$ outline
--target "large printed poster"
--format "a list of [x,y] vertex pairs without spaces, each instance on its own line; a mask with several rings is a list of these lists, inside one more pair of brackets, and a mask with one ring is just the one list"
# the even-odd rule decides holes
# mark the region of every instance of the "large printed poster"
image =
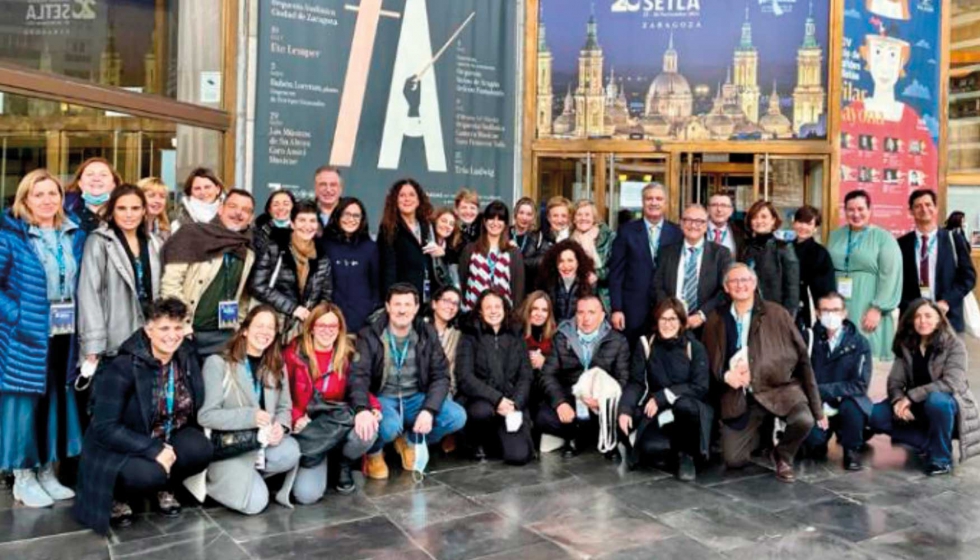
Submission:
[[345,181],[345,195],[360,197],[368,208],[372,229],[378,226],[386,190],[399,178],[414,177],[425,187],[435,205],[448,203],[461,186],[476,189],[483,197],[511,199],[513,193],[516,78],[516,3],[509,0],[263,0],[260,5],[255,134],[254,189],[260,204],[276,189],[290,189],[300,197],[313,197],[313,172],[321,165],[339,166]]
[[897,234],[911,230],[912,220],[907,211],[907,197],[913,189],[938,187],[938,161],[940,72],[939,57],[941,17],[939,0],[847,0],[845,10],[841,128],[841,200],[850,190],[865,189],[872,198],[875,223]]
[[602,0],[595,2],[564,0],[541,0],[537,58],[537,134],[543,138],[602,138],[662,140],[666,141],[815,139],[826,137],[829,0]]

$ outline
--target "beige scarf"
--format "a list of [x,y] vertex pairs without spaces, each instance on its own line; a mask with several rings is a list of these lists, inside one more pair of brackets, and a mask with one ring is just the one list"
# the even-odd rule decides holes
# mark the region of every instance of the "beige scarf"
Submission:
[[312,240],[306,241],[299,239],[294,231],[291,238],[291,250],[296,264],[298,285],[300,294],[304,293],[309,273],[309,260],[317,257],[314,241]]
[[594,227],[585,233],[576,230],[571,237],[580,244],[586,254],[590,256],[593,260],[597,269],[600,267],[601,260],[598,254],[596,244],[596,240],[600,231],[598,227]]

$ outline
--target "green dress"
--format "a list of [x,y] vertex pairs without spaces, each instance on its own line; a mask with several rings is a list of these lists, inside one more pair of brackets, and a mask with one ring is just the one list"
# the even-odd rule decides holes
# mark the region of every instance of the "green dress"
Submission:
[[[896,239],[888,232],[876,226],[870,226],[861,232],[852,232],[849,236],[850,228],[846,226],[831,232],[827,248],[833,260],[839,288],[843,277],[851,277],[853,285],[852,293],[847,302],[848,317],[868,340],[875,358],[885,360],[893,360],[891,348],[895,332],[895,322],[892,312],[899,306],[902,290],[902,255]],[[861,327],[863,314],[873,305],[882,312],[881,322],[876,330],[870,334]],[[849,237],[851,245],[850,255],[848,260],[848,249]]]

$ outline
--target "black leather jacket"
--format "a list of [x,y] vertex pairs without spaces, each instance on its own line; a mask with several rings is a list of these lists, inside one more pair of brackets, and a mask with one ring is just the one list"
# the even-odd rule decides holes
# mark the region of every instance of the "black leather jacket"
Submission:
[[296,264],[290,246],[291,230],[274,228],[271,233],[266,249],[262,254],[258,254],[250,282],[250,290],[253,296],[262,303],[267,303],[289,318],[300,305],[310,309],[320,302],[331,300],[333,288],[332,283],[331,262],[319,241],[316,247],[317,256],[309,261],[309,272],[305,288],[301,295],[299,289]]

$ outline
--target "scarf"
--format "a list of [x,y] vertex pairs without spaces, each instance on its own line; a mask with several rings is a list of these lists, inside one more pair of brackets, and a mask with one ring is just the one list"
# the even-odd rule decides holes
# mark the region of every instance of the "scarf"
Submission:
[[223,226],[217,219],[211,223],[188,223],[183,225],[164,246],[163,255],[164,265],[175,263],[195,264],[209,261],[226,253],[230,253],[245,261],[252,243],[252,234],[250,229],[240,232],[230,230]]
[[207,223],[213,220],[217,214],[217,212],[222,201],[220,195],[213,203],[207,203],[192,197],[186,196],[182,200],[185,209],[193,221],[199,223]]
[[583,367],[590,367],[595,346],[597,342],[602,329],[600,328],[591,333],[585,333],[578,329],[575,330],[583,351]]
[[316,258],[317,254],[313,240],[306,241],[299,239],[294,232],[291,237],[290,248],[296,264],[298,286],[300,294],[304,293],[309,272],[309,261]]
[[575,231],[571,236],[572,239],[578,242],[583,249],[593,260],[597,269],[602,261],[599,256],[596,245],[596,241],[600,231],[598,227],[594,227],[586,232]]

